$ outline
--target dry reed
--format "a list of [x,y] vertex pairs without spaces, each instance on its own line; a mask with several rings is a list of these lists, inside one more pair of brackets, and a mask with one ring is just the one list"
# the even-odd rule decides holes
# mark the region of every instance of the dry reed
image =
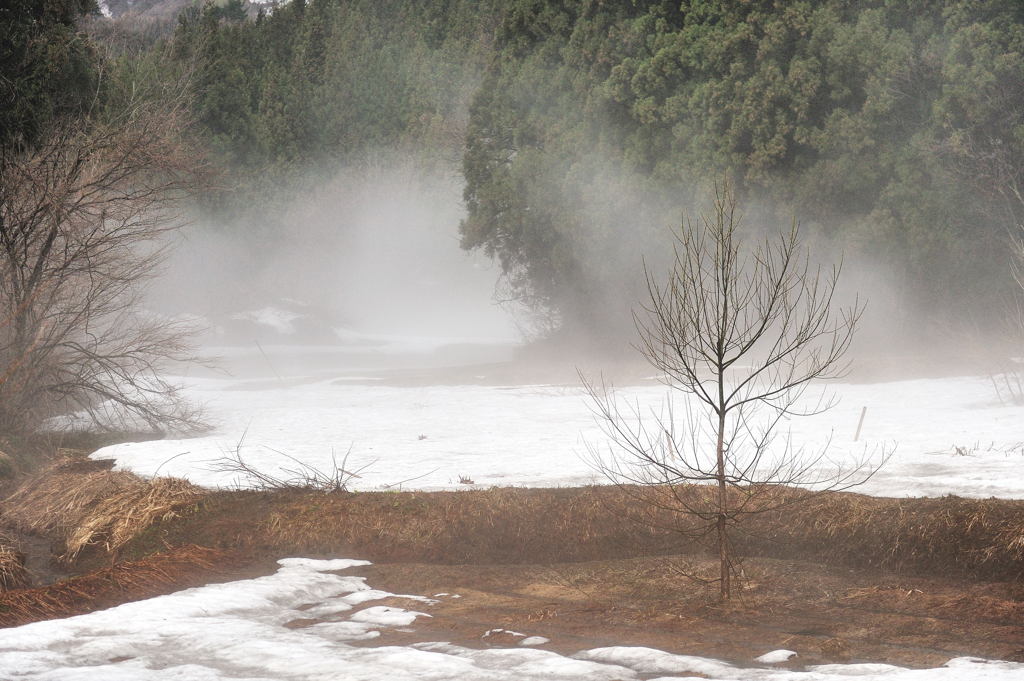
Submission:
[[[635,491],[606,487],[566,489],[500,489],[426,493],[363,493],[341,498],[296,494],[220,493],[202,516],[184,522],[178,531],[206,542],[225,540],[228,527],[238,546],[276,551],[308,551],[326,553],[349,550],[379,561],[406,560],[448,563],[484,563],[563,562],[706,552],[707,546],[691,534],[694,527],[687,515],[642,505]],[[871,498],[851,493],[819,494],[782,487],[774,492],[781,507],[750,517],[738,526],[735,542],[739,554],[923,574],[954,574],[983,579],[1024,580],[1024,502],[1009,500]],[[241,531],[242,521],[252,528],[248,534]],[[206,537],[208,524],[219,532]]]
[[143,479],[131,473],[111,471],[71,472],[66,469],[67,464],[60,463],[27,479],[2,505],[4,519],[19,529],[37,533],[55,534],[63,540],[64,552],[60,557],[61,561],[72,562],[85,547],[100,544],[108,551],[115,551],[155,523],[175,518],[202,496],[202,490],[184,480],[169,478]]
[[12,539],[0,534],[0,592],[24,588],[32,583],[31,577],[25,565],[25,555],[17,549]]

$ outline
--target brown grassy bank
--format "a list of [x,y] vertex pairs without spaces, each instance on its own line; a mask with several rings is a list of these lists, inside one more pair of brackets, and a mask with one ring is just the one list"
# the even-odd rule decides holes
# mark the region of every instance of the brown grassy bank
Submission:
[[24,479],[22,483],[0,506],[3,522],[15,530],[49,536],[62,551],[56,558],[62,564],[72,564],[83,549],[98,547],[102,553],[115,554],[126,544],[155,523],[164,522],[178,515],[196,510],[196,502],[204,495],[203,490],[183,480],[170,478],[144,479],[130,473],[105,470],[101,462],[70,459],[59,461]]
[[[167,518],[125,543],[125,556],[143,556],[160,547],[193,543],[269,557],[289,554],[350,555],[383,562],[428,562],[448,564],[551,563],[675,554],[701,554],[704,548],[673,530],[686,527],[687,518],[664,512],[653,513],[635,501],[630,491],[607,486],[560,489],[503,488],[432,493],[416,492],[332,494],[301,492],[213,492],[199,499],[194,512]],[[1024,580],[1024,502],[1001,500],[875,498],[846,493],[811,498],[799,490],[784,490],[782,494],[807,501],[783,510],[752,517],[735,532],[739,555],[804,560],[827,565],[888,570],[897,573],[928,575],[939,574],[989,580]]]
[[[883,499],[847,494],[814,497],[797,490],[779,490],[779,501],[804,501],[785,510],[754,516],[736,532],[738,552],[746,557],[743,595],[727,606],[715,603],[708,589],[680,576],[679,567],[710,575],[715,567],[701,546],[674,530],[686,528],[687,519],[637,503],[637,490],[602,487],[554,489],[507,488],[442,492],[319,493],[303,490],[207,492],[170,479],[149,481],[80,462],[64,462],[43,475],[27,478],[0,506],[0,518],[26,540],[77,575],[27,589],[20,578],[0,594],[0,627],[77,614],[198,585],[272,572],[274,559],[288,555],[370,558],[376,564],[363,570],[374,586],[409,593],[461,593],[451,612],[436,612],[444,639],[475,645],[480,632],[498,625],[548,636],[568,651],[615,642],[742,661],[774,647],[799,647],[804,658],[817,663],[852,657],[932,667],[957,654],[1021,660],[1021,610],[1024,594],[1024,502],[958,499]],[[440,632],[408,633],[434,641]]]
[[[6,527],[51,539],[55,561],[76,572],[109,565],[114,558],[139,559],[170,548],[191,545],[228,550],[260,559],[292,555],[350,555],[381,562],[421,562],[441,564],[545,564],[679,554],[701,555],[705,547],[683,535],[692,528],[690,518],[638,502],[636,489],[605,486],[552,489],[500,488],[443,492],[321,493],[303,490],[207,492],[174,478],[144,480],[132,474],[98,469],[94,462],[64,461],[24,480],[0,505],[0,519]],[[801,490],[783,489],[776,491],[779,501],[798,502],[779,510],[751,516],[733,532],[738,555],[809,561],[824,565],[887,570],[897,574],[950,575],[971,579],[1024,581],[1024,501],[959,499],[883,499],[848,493],[815,496]]]
[[223,551],[189,545],[152,555],[138,561],[126,561],[52,584],[34,588],[18,589],[0,593],[0,627],[14,626],[55,617],[67,617],[117,605],[129,601],[158,596],[181,589],[205,584],[216,580],[223,575],[232,574],[239,564],[238,557]]

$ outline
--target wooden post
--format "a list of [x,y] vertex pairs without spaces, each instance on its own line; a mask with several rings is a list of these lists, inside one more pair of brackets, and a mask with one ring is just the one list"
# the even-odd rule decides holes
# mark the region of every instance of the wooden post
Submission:
[[855,435],[854,442],[860,441],[859,440],[866,412],[866,406],[864,406],[861,411]]

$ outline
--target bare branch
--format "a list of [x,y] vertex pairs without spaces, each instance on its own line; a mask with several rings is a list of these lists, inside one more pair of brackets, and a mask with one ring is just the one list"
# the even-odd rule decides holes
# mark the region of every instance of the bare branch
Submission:
[[144,287],[163,262],[165,235],[181,226],[181,205],[201,179],[203,169],[196,153],[183,143],[181,133],[189,122],[183,87],[179,94],[156,100],[130,100],[118,112],[88,121],[66,121],[54,127],[48,137],[31,150],[1,149],[0,159],[0,431],[35,429],[52,417],[72,414],[111,429],[140,424],[154,430],[191,430],[200,425],[199,412],[185,404],[178,388],[162,378],[169,362],[198,361],[187,339],[193,330],[181,321],[144,314],[139,305]]
[[834,301],[841,265],[826,273],[811,267],[809,255],[800,249],[797,221],[785,232],[744,251],[738,233],[740,217],[731,187],[726,183],[717,192],[712,213],[686,223],[677,235],[673,268],[662,285],[645,266],[649,302],[633,317],[640,337],[636,346],[650,364],[663,373],[666,386],[681,394],[686,419],[679,419],[671,399],[659,412],[642,413],[638,404],[622,405],[608,384],[584,380],[592,409],[609,442],[607,449],[590,446],[590,462],[599,472],[653,509],[678,513],[681,533],[692,538],[711,540],[720,558],[720,596],[728,599],[736,563],[728,533],[747,515],[761,513],[794,503],[794,496],[777,493],[786,486],[807,486],[818,494],[847,489],[867,481],[887,457],[874,461],[867,455],[847,466],[828,459],[828,443],[813,452],[794,445],[789,435],[779,436],[785,417],[822,413],[835,403],[825,391],[809,400],[807,392],[816,381],[843,376],[848,366],[844,359],[864,308],[858,299],[849,307],[836,309]]

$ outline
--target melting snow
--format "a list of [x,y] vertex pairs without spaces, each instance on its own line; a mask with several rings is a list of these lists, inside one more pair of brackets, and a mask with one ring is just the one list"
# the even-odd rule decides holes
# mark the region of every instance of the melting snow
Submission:
[[536,646],[543,645],[550,642],[550,639],[540,636],[528,636],[519,642],[519,646]]
[[259,309],[235,314],[230,317],[237,320],[249,321],[259,325],[266,326],[283,335],[289,335],[295,332],[294,322],[302,317],[300,314],[274,306],[269,306]]
[[[876,664],[824,665],[801,671],[738,667],[715,660],[638,647],[612,647],[583,651],[570,657],[528,647],[472,649],[441,642],[399,646],[368,647],[352,644],[373,639],[389,628],[413,624],[425,614],[377,605],[359,609],[353,606],[392,595],[366,586],[362,578],[337,572],[368,563],[356,560],[317,560],[294,558],[282,560],[276,575],[196,588],[81,616],[5,629],[0,639],[0,678],[22,681],[348,681],[388,679],[399,681],[601,681],[642,679],[657,673],[663,679],[692,679],[696,673],[712,679],[743,681],[839,681],[853,677],[866,681],[1009,681],[1022,679],[1024,664],[967,658],[954,659],[939,669],[915,670]],[[324,620],[311,626],[288,625],[314,616]],[[524,639],[522,644],[547,642],[534,637]]]
[[794,651],[783,649],[779,649],[764,654],[756,658],[755,661],[765,664],[777,664],[786,662],[799,655]]

